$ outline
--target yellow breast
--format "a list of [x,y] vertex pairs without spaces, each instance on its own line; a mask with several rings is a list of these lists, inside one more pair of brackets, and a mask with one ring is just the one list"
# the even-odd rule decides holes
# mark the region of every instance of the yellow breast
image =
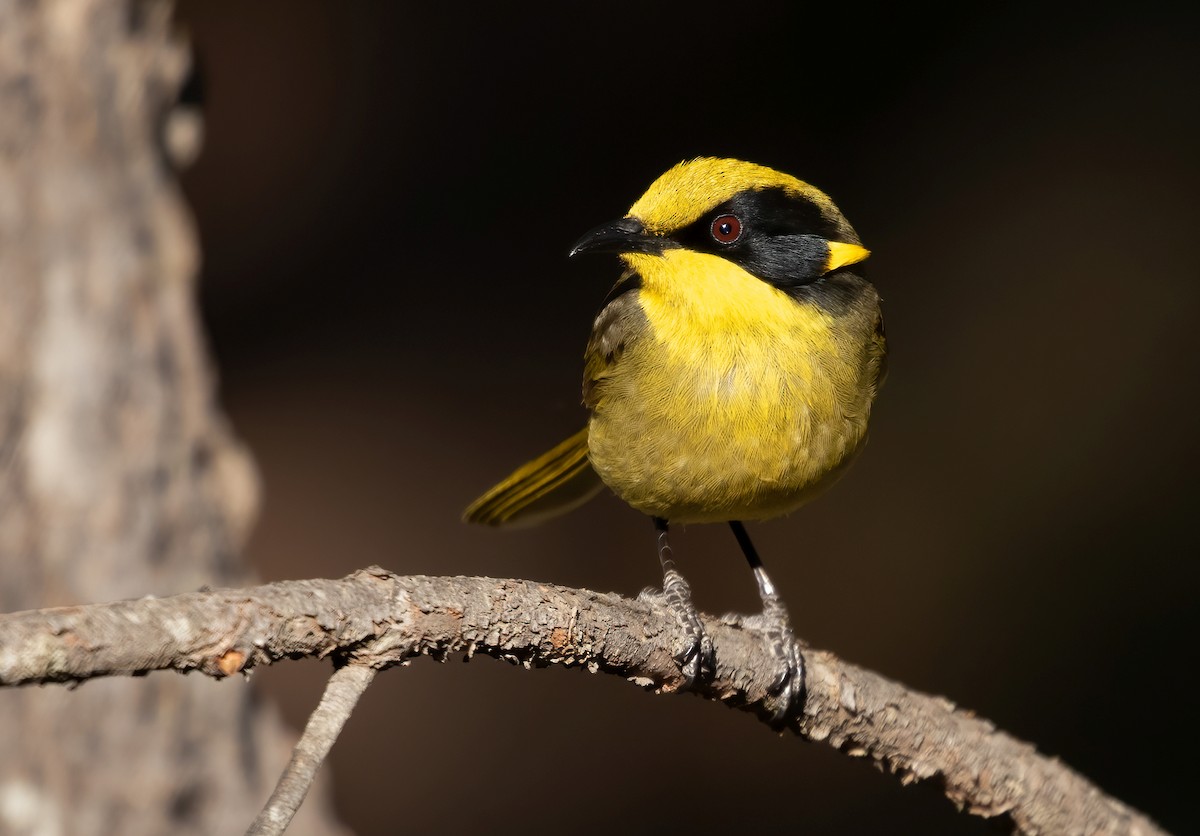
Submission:
[[626,502],[646,513],[681,523],[767,518],[791,511],[826,485],[863,442],[872,392],[862,392],[864,353],[840,332],[838,319],[813,303],[801,303],[721,257],[672,248],[660,256],[632,255],[624,257],[642,279],[639,299],[648,327],[608,371],[589,426],[589,456],[600,477]]

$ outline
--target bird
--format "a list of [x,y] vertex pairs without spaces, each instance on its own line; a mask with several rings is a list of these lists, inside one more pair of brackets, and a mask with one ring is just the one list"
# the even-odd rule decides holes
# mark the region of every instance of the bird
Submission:
[[864,447],[871,407],[886,375],[887,346],[880,297],[860,267],[870,253],[833,201],[816,187],[773,168],[734,159],[702,157],[681,162],[657,178],[622,218],[589,230],[568,254],[616,253],[624,268],[600,306],[584,353],[583,402],[590,414],[585,428],[500,481],[465,509],[465,521],[495,526],[530,524],[581,505],[604,488],[653,520],[664,583],[659,597],[677,621],[675,658],[686,686],[713,677],[717,665],[712,643],[692,602],[691,587],[676,566],[668,535],[670,524],[728,523],[755,577],[763,609],[752,623],[767,634],[777,669],[768,690],[774,720],[783,720],[804,695],[804,662],[786,609],[743,524],[789,514],[819,494],[841,475]]

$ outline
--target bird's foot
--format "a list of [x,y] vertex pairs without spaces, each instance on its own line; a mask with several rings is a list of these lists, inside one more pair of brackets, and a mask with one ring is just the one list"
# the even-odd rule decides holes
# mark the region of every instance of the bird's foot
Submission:
[[646,589],[639,595],[639,599],[661,604],[667,607],[675,618],[677,626],[673,657],[678,664],[684,680],[681,689],[691,688],[698,682],[706,682],[712,680],[716,670],[716,659],[713,645],[692,602],[690,588],[684,578],[677,571],[671,570],[664,574],[664,586],[662,591]]
[[777,726],[782,724],[803,704],[805,688],[805,664],[800,645],[793,633],[787,611],[777,595],[771,594],[763,598],[764,608],[762,614],[747,616],[736,614],[722,615],[722,622],[729,625],[762,632],[769,641],[772,654],[776,662],[776,674],[768,688],[767,706],[772,710],[771,724]]

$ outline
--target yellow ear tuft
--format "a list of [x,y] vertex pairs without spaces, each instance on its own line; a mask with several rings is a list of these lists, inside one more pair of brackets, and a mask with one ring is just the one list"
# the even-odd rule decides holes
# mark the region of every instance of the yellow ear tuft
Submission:
[[826,273],[830,272],[841,267],[860,262],[864,260],[870,255],[870,251],[857,244],[829,241],[828,245],[830,253],[825,268]]

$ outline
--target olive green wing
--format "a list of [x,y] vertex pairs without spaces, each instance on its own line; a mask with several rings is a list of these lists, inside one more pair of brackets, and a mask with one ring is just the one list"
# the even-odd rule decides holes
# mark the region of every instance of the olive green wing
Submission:
[[587,460],[587,440],[588,430],[585,428],[546,453],[522,466],[477,499],[465,510],[464,521],[494,526],[530,525],[571,510],[587,501],[599,491],[603,484]]
[[602,398],[605,385],[619,366],[622,356],[647,332],[648,323],[639,300],[641,276],[629,269],[618,281],[610,291],[600,312],[596,318],[586,351],[583,385],[583,402],[590,409],[595,409]]

